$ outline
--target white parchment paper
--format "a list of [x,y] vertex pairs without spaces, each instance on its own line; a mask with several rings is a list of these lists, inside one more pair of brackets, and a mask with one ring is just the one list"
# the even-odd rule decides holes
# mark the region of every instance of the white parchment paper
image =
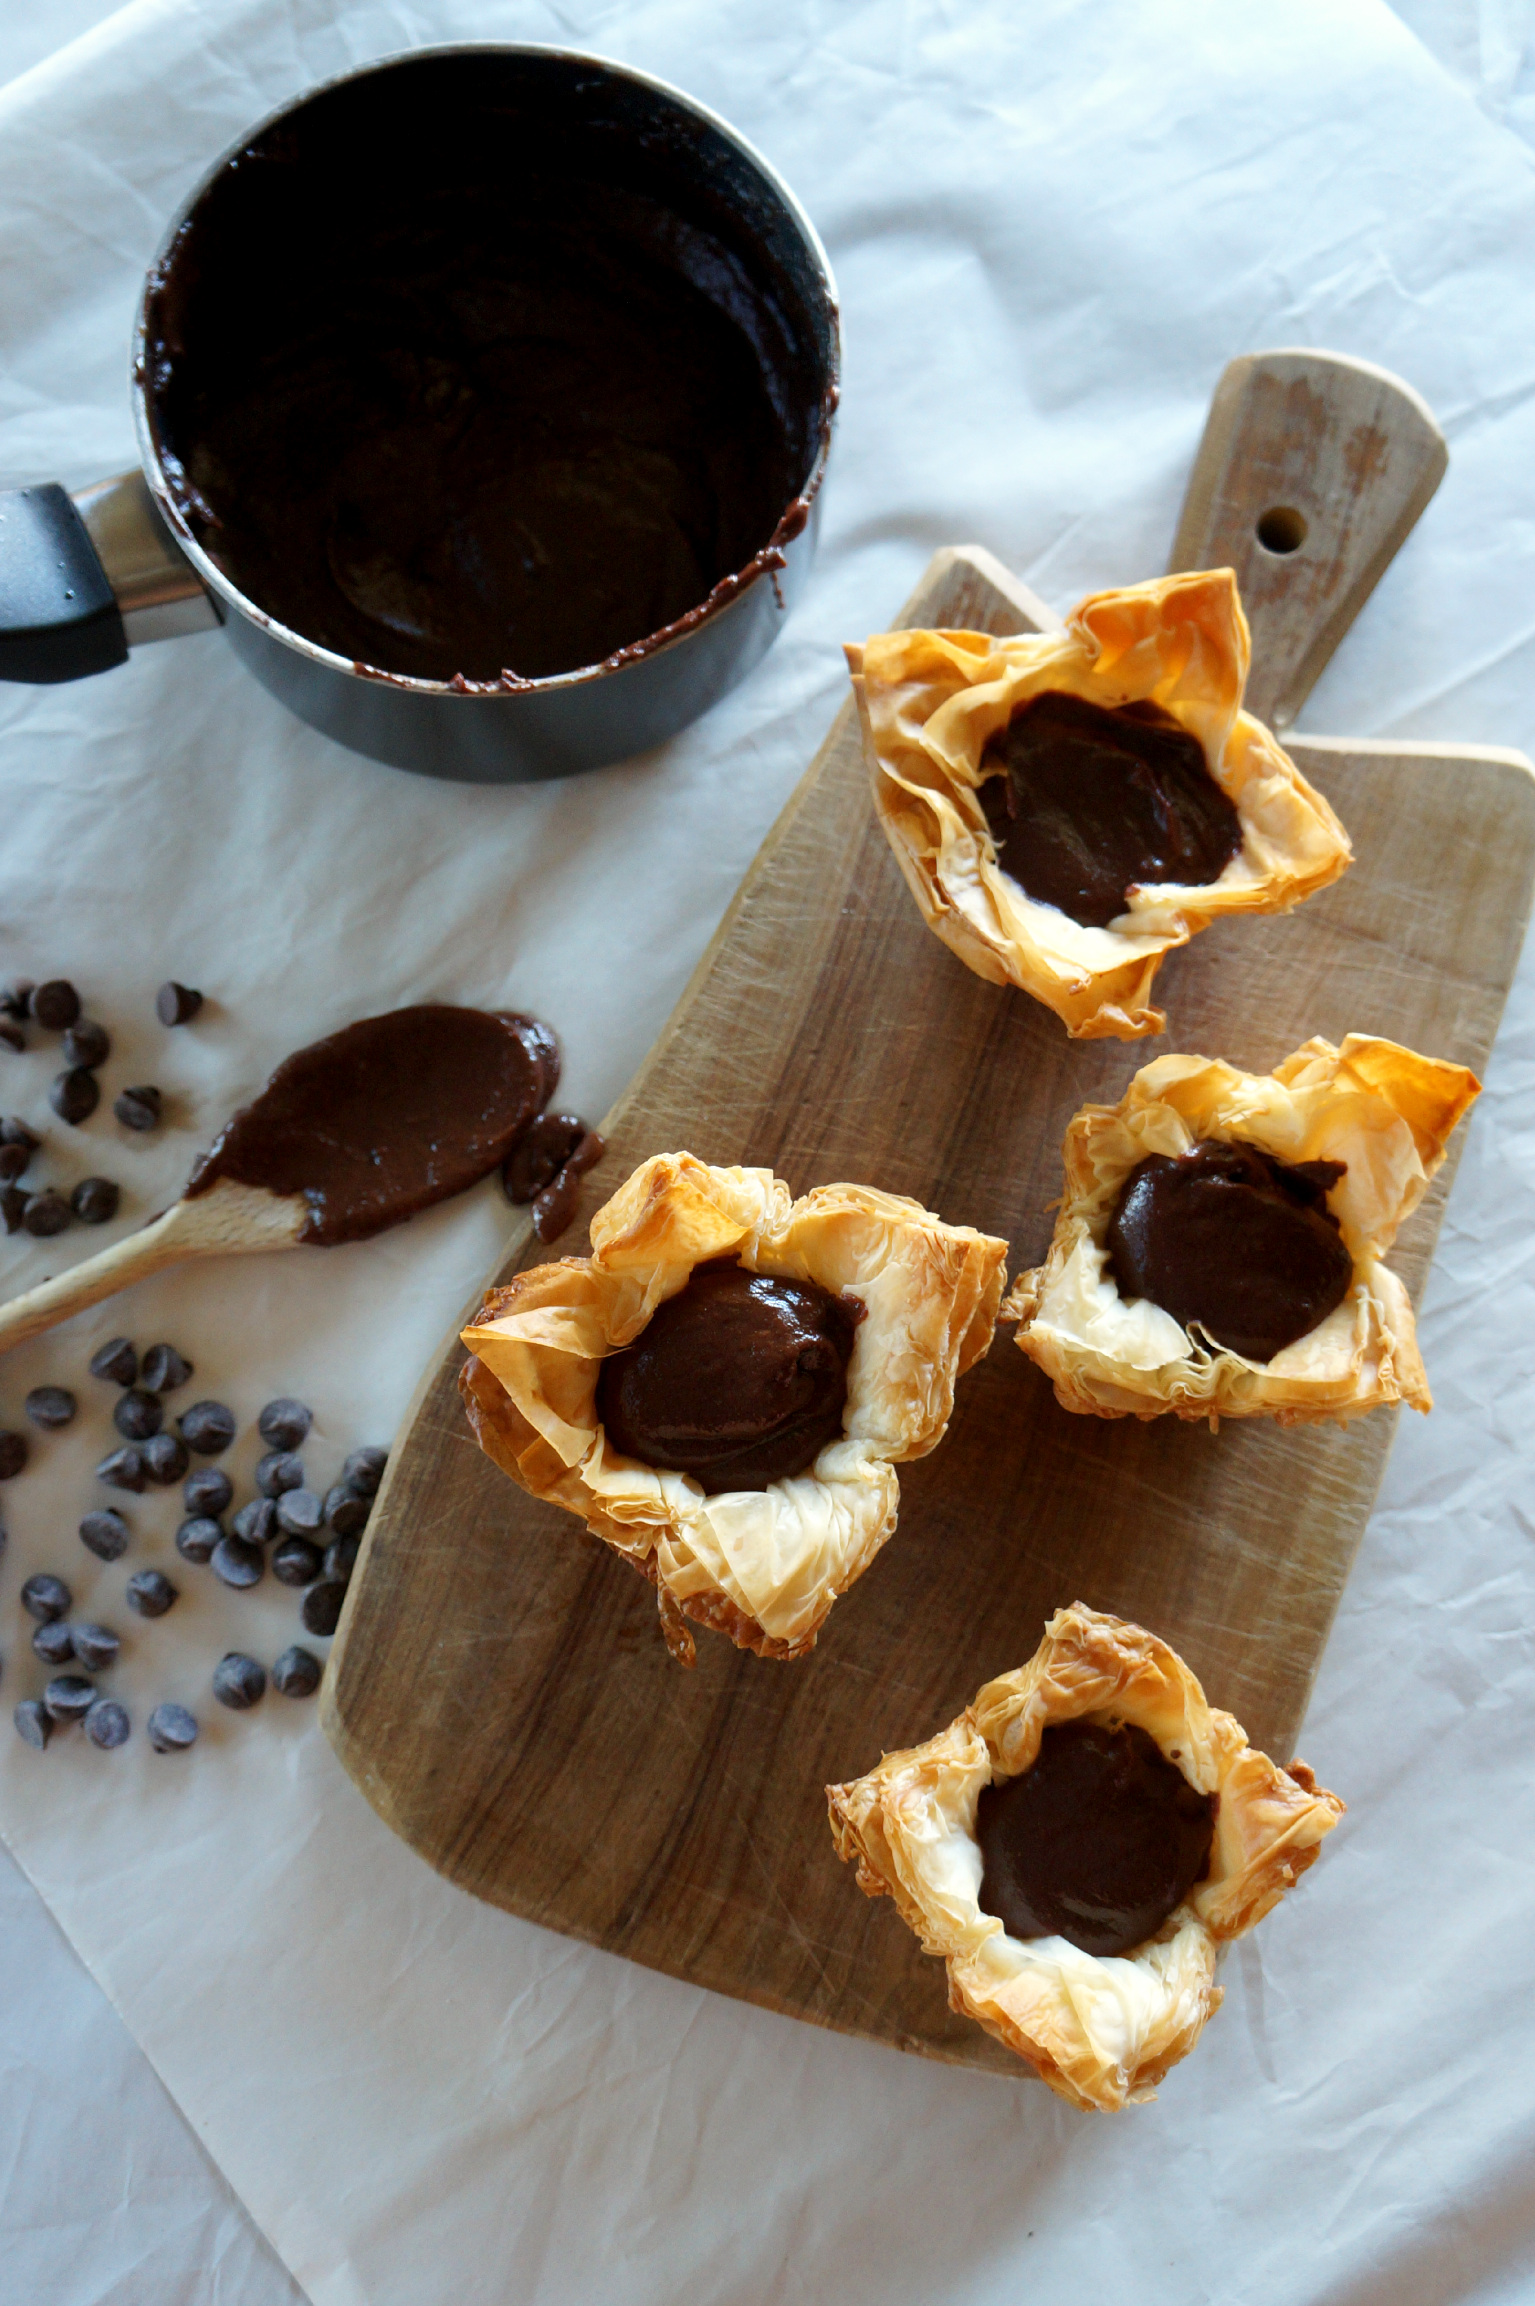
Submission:
[[[826,237],[845,300],[847,387],[816,578],[778,647],[737,696],[663,754],[559,788],[477,792],[429,784],[349,757],[283,713],[210,634],[68,689],[0,691],[0,973],[70,974],[117,1038],[107,1083],[157,1079],[170,1100],[159,1138],[50,1125],[53,1174],[123,1176],[129,1225],[177,1190],[196,1147],[285,1051],[357,1014],[430,994],[539,1009],[564,1036],[569,1100],[596,1114],[636,1066],[843,692],[838,644],[884,622],[938,543],[983,541],[1054,602],[1160,568],[1212,383],[1233,352],[1286,342],[1357,352],[1408,376],[1446,424],[1451,475],[1307,708],[1311,729],[1535,745],[1530,578],[1535,520],[1535,173],[1515,126],[1445,70],[1374,0],[904,8],[897,0],[385,5],[378,0],[138,0],[0,91],[0,486],[51,476],[76,486],[133,461],[123,373],[136,284],[168,211],[217,149],[278,100],[357,59],[432,39],[518,36],[596,48],[676,80],[739,124],[789,177]],[[369,1247],[167,1275],[4,1362],[0,1422],[39,1381],[71,1383],[86,1409],[4,1494],[0,1697],[40,1684],[15,1596],[29,1571],[53,1568],[130,1639],[115,1685],[141,1724],[159,1696],[193,1703],[205,1733],[186,1760],[0,1740],[0,1830],[207,2147],[316,2306],[555,2301],[1011,2301],[1025,2296],[1412,2306],[1526,2296],[1535,2259],[1532,2147],[1535,1516],[1530,1507],[1535,978],[1525,966],[1472,1130],[1422,1329],[1439,1409],[1403,1430],[1324,1668],[1302,1750],[1352,1807],[1317,1872],[1226,1968],[1227,2006],[1155,2108],[1089,2122],[1033,2088],[935,2068],[712,1997],[520,1924],[451,1890],[390,1837],[341,1774],[306,1707],[225,1716],[206,1697],[209,1663],[228,1645],[271,1656],[295,1630],[291,1596],[236,1597],[175,1560],[176,1495],[129,1503],[134,1551],[107,1569],[73,1535],[111,1430],[86,1357],[113,1331],[174,1339],[246,1421],[273,1391],[300,1392],[318,1411],[307,1461],[322,1484],[355,1441],[388,1438],[428,1354],[495,1254],[505,1215],[490,1186]],[[10,2136],[5,2269],[42,2302],[287,2296],[192,2170],[164,2180],[158,2241],[117,2134],[27,2078],[30,2125]],[[56,1056],[49,1044],[1,1062],[0,1109],[38,1115]],[[170,1617],[145,1626],[121,1606],[128,1571],[155,1561],[184,1587]],[[7,1293],[103,1237],[0,1248]],[[197,1025],[164,1035],[150,1002],[167,973],[207,990]],[[107,2070],[124,2121],[160,2119],[127,2062]],[[29,1983],[68,1999],[31,1940]],[[47,2181],[84,2207],[47,2217]]]

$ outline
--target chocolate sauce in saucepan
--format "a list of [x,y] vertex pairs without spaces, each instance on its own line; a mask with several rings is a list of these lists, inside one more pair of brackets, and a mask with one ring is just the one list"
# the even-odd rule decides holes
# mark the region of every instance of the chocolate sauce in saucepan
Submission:
[[542,108],[525,58],[515,68],[486,55],[431,58],[328,90],[253,141],[202,195],[151,286],[145,359],[152,420],[172,494],[203,548],[259,610],[365,670],[473,685],[520,685],[655,645],[745,577],[774,566],[806,514],[801,498],[828,416],[812,350],[771,267],[660,132],[567,112],[576,99],[556,76]]

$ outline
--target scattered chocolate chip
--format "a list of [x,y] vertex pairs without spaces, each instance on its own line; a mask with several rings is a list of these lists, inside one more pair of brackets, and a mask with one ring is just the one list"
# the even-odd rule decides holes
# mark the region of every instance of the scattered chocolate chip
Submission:
[[95,1021],[81,1019],[64,1033],[63,1051],[67,1064],[74,1068],[99,1068],[110,1054],[111,1040],[105,1028]]
[[253,1477],[258,1489],[265,1497],[278,1498],[283,1492],[300,1488],[304,1480],[304,1469],[301,1459],[291,1451],[273,1449],[257,1461]]
[[296,1450],[307,1436],[313,1421],[312,1412],[304,1403],[290,1397],[281,1397],[268,1403],[258,1417],[258,1431],[273,1451],[286,1452]]
[[31,1643],[34,1653],[48,1665],[58,1667],[71,1661],[76,1655],[73,1631],[62,1618],[43,1622],[35,1627]]
[[225,1654],[215,1669],[212,1679],[213,1694],[218,1701],[233,1710],[248,1710],[258,1702],[265,1692],[267,1679],[265,1670],[257,1660],[243,1653],[231,1652]]
[[104,1672],[117,1662],[121,1646],[119,1636],[110,1628],[94,1623],[78,1625],[73,1630],[73,1648],[75,1657],[90,1672]]
[[502,1180],[507,1199],[517,1205],[525,1204],[554,1179],[586,1134],[584,1122],[574,1115],[547,1112],[537,1117],[517,1142],[502,1167]]
[[198,1564],[205,1564],[210,1560],[214,1551],[226,1534],[220,1520],[209,1515],[199,1515],[183,1520],[177,1531],[175,1541],[178,1552],[186,1559]]
[[19,1025],[7,1019],[0,1020],[0,1045],[16,1053],[24,1051],[27,1045],[26,1038]]
[[360,1549],[360,1540],[356,1535],[337,1537],[327,1548],[324,1557],[324,1575],[326,1579],[346,1584],[350,1581]]
[[46,1429],[59,1429],[71,1423],[77,1413],[78,1404],[75,1395],[66,1388],[53,1385],[44,1385],[32,1389],[25,1398],[25,1412],[34,1424]]
[[13,1183],[27,1170],[32,1155],[27,1147],[17,1144],[0,1144],[0,1183]]
[[0,1211],[3,1215],[6,1233],[13,1234],[22,1228],[27,1196],[13,1185],[0,1186]]
[[114,1180],[93,1175],[81,1180],[72,1191],[70,1205],[77,1220],[89,1224],[102,1224],[111,1221],[118,1213],[121,1197],[120,1187]]
[[62,1032],[74,1024],[81,1014],[81,1002],[76,988],[68,980],[51,980],[34,986],[30,992],[28,1006],[30,1016],[47,1031]]
[[126,1387],[135,1384],[138,1374],[138,1357],[130,1339],[119,1337],[106,1342],[90,1357],[89,1370],[91,1375]]
[[0,1014],[17,1021],[24,1021],[30,1014],[30,997],[34,989],[33,980],[18,979],[0,993]]
[[114,1101],[113,1112],[120,1123],[131,1130],[142,1133],[154,1130],[160,1123],[162,1101],[160,1089],[148,1084],[125,1088]]
[[141,1384],[156,1395],[179,1389],[189,1381],[194,1372],[193,1366],[170,1344],[160,1343],[149,1346],[144,1352],[141,1365]]
[[214,1456],[226,1449],[234,1439],[237,1427],[233,1412],[222,1402],[207,1400],[192,1404],[179,1419],[180,1433],[190,1449],[201,1455]]
[[26,1437],[18,1432],[0,1430],[0,1480],[6,1480],[16,1477],[24,1468],[28,1460],[29,1446]]
[[322,1557],[319,1548],[302,1537],[290,1537],[283,1540],[274,1550],[271,1558],[273,1574],[281,1583],[293,1587],[303,1587],[313,1584],[321,1575]]
[[184,986],[173,980],[167,980],[157,991],[155,1004],[157,1017],[164,1026],[171,1027],[188,1022],[196,1015],[203,1003],[202,992]]
[[161,1702],[150,1713],[146,1727],[151,1746],[158,1753],[179,1752],[190,1748],[197,1740],[198,1728],[195,1718],[184,1706],[170,1702]]
[[113,1561],[121,1557],[130,1543],[130,1531],[122,1516],[115,1509],[107,1508],[89,1512],[79,1524],[79,1535],[86,1548],[103,1561]]
[[127,1604],[140,1615],[152,1619],[162,1616],[172,1607],[178,1597],[179,1589],[159,1570],[147,1569],[135,1573],[129,1578],[126,1591]]
[[26,1580],[21,1589],[20,1598],[23,1609],[38,1622],[46,1622],[63,1617],[71,1607],[72,1595],[64,1581],[50,1573],[35,1573]]
[[357,1495],[370,1499],[377,1493],[387,1461],[388,1452],[378,1446],[367,1446],[352,1453],[345,1461],[342,1471],[342,1482]]
[[279,1526],[287,1535],[312,1537],[324,1525],[324,1509],[320,1497],[309,1488],[300,1487],[283,1492],[276,1500],[276,1515]]
[[94,1702],[97,1694],[93,1682],[79,1675],[66,1674],[56,1676],[45,1686],[42,1704],[55,1723],[71,1723],[81,1720]]
[[146,1470],[150,1478],[162,1486],[168,1486],[180,1480],[186,1473],[189,1461],[187,1448],[183,1440],[174,1433],[163,1431],[142,1444],[142,1454]]
[[359,1495],[344,1483],[334,1486],[327,1494],[325,1500],[325,1519],[336,1535],[356,1535],[365,1527],[371,1508],[371,1499]]
[[112,1452],[98,1462],[95,1471],[98,1478],[109,1485],[135,1493],[142,1493],[146,1484],[146,1471],[139,1449],[129,1444]]
[[113,1423],[127,1440],[144,1441],[160,1431],[164,1415],[163,1406],[157,1395],[137,1385],[123,1392],[112,1408]]
[[328,1636],[334,1633],[346,1594],[345,1583],[327,1578],[306,1589],[301,1607],[301,1617],[305,1629],[315,1635]]
[[64,1121],[72,1125],[82,1124],[96,1109],[100,1100],[100,1088],[95,1073],[83,1066],[76,1066],[56,1076],[49,1089],[49,1101],[52,1108]]
[[99,1748],[109,1750],[120,1747],[127,1742],[130,1734],[130,1720],[125,1708],[118,1701],[99,1699],[88,1710],[84,1723],[86,1737]]
[[268,1498],[258,1498],[247,1503],[234,1515],[233,1528],[236,1536],[246,1544],[259,1545],[267,1543],[278,1533],[277,1510],[274,1501]]
[[41,1703],[33,1698],[20,1702],[14,1710],[14,1722],[18,1733],[28,1745],[39,1751],[45,1750],[52,1733],[53,1723]]
[[235,1536],[226,1536],[220,1540],[211,1557],[214,1571],[221,1581],[233,1588],[242,1589],[251,1587],[260,1582],[265,1573],[265,1556],[260,1547]]
[[40,1137],[18,1116],[0,1117],[0,1144],[21,1146],[30,1152],[37,1150],[41,1142]]
[[232,1502],[233,1490],[229,1475],[221,1468],[203,1466],[192,1470],[183,1486],[183,1500],[189,1514],[197,1516],[221,1516]]
[[321,1662],[300,1645],[292,1645],[281,1654],[274,1664],[271,1677],[273,1686],[280,1694],[295,1698],[308,1697],[318,1687],[322,1674]]
[[35,1237],[52,1237],[66,1229],[72,1220],[68,1202],[51,1187],[26,1196],[20,1221],[27,1232]]

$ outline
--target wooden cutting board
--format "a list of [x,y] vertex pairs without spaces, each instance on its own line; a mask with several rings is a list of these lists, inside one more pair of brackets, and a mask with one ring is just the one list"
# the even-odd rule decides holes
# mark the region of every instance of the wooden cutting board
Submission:
[[[652,1589],[568,1516],[523,1497],[472,1443],[456,1392],[457,1338],[423,1384],[374,1514],[324,1687],[325,1724],[343,1763],[389,1825],[454,1882],[533,1921],[773,2009],[975,2067],[1017,2074],[1016,2061],[948,2009],[941,1965],[923,1958],[887,1901],[868,1902],[833,1855],[822,1789],[946,1724],[984,1680],[1027,1659],[1051,1610],[1076,1598],[1145,1623],[1173,1643],[1261,1746],[1288,1759],[1322,1647],[1381,1477],[1394,1419],[1380,1412],[1346,1431],[1099,1421],[1067,1415],[1005,1331],[960,1388],[953,1426],[934,1455],[902,1470],[899,1530],[800,1665],[766,1664],[700,1632],[696,1672],[679,1670],[660,1642]],[[1358,862],[1339,884],[1286,919],[1218,925],[1168,961],[1157,984],[1171,1023],[1158,1043],[1071,1043],[1045,1009],[972,976],[923,926],[873,817],[854,715],[846,705],[751,870],[668,1027],[604,1127],[610,1146],[562,1251],[581,1253],[589,1213],[644,1156],[684,1146],[710,1162],[770,1165],[797,1191],[843,1177],[914,1196],[944,1215],[1010,1239],[1012,1272],[1044,1253],[1065,1122],[1083,1100],[1115,1100],[1133,1070],[1162,1049],[1201,1051],[1265,1070],[1312,1033],[1380,1032],[1482,1070],[1523,937],[1535,864],[1535,780],[1519,754],[1306,739],[1292,750],[1352,831]],[[1396,455],[1355,454],[1360,487],[1317,492],[1293,588],[1255,566],[1269,684],[1310,685],[1318,621],[1351,586],[1355,608],[1384,565],[1378,539],[1423,480],[1436,442],[1388,406],[1367,419]],[[1217,403],[1204,461],[1205,497],[1179,536],[1192,553],[1221,520],[1242,577],[1256,511],[1294,507],[1307,466],[1281,436],[1255,464]],[[1015,632],[1054,620],[982,551],[938,554],[901,621]],[[1392,1258],[1416,1295],[1426,1274],[1460,1142]],[[1346,439],[1355,394],[1382,396],[1373,372],[1354,370],[1321,390]],[[497,1279],[544,1255],[521,1228]],[[1274,384],[1272,360],[1244,385],[1248,417]]]

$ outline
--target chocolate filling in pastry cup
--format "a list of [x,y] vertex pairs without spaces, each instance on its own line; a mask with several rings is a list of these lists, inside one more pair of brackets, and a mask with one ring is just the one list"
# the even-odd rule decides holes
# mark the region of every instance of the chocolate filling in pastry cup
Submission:
[[[951,1725],[919,1748],[890,1753],[864,1778],[827,1788],[831,1828],[840,1858],[857,1864],[857,1883],[869,1897],[889,1896],[926,1951],[946,1961],[952,2005],[1032,2065],[1054,2092],[1080,2108],[1110,2111],[1149,2099],[1168,2070],[1189,2053],[1222,1998],[1214,1973],[1221,1946],[1251,1929],[1310,1865],[1345,1808],[1298,1760],[1285,1769],[1252,1748],[1233,1716],[1210,1708],[1193,1673],[1168,1646],[1140,1627],[1078,1604],[1055,1613],[1030,1663],[987,1684]],[[1071,1722],[1141,1731],[1207,1803],[1213,1824],[1205,1871],[1146,1940],[1129,1952],[1104,1956],[1084,1951],[1063,1934],[1015,1937],[984,1904],[986,1860],[977,1826],[984,1795],[1029,1773],[1049,1729]]]

